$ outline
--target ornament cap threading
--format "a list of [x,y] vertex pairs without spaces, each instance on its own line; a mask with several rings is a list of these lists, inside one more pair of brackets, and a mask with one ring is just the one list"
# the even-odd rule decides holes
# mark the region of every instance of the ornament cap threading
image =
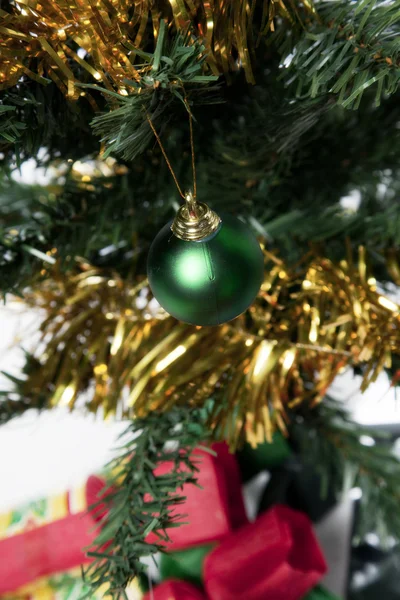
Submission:
[[218,230],[221,223],[220,217],[204,203],[200,203],[196,201],[191,191],[185,193],[185,204],[180,207],[172,224],[171,229],[175,236],[185,241],[200,241],[205,239]]

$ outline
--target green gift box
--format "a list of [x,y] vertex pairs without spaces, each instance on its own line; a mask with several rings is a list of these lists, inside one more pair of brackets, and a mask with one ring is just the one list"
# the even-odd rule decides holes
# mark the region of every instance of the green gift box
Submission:
[[305,600],[342,600],[337,596],[335,595],[330,592],[325,588],[322,586],[317,586],[302,599]]
[[282,465],[291,455],[291,449],[287,440],[280,432],[276,432],[273,436],[272,443],[264,442],[253,449],[247,442],[244,446],[236,455],[241,471],[243,481],[247,481],[261,471],[273,469]]
[[203,565],[206,555],[214,548],[215,544],[205,544],[207,545],[196,546],[180,551],[162,553],[159,565],[160,573],[162,580],[171,579],[178,579],[187,581],[196,585],[202,585],[202,579]]

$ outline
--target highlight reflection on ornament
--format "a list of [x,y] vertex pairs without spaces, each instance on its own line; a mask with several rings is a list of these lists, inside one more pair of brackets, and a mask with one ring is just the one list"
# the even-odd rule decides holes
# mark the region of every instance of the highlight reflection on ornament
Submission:
[[[185,280],[194,287],[202,286],[205,276],[205,261],[203,256],[197,253],[189,253],[189,252],[181,258],[178,268],[178,274],[181,280]],[[215,278],[214,274],[212,274],[210,278]]]

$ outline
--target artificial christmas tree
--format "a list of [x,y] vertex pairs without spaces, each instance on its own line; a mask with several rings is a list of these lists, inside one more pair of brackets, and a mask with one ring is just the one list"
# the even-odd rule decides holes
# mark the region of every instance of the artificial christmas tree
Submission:
[[[329,397],[332,381],[347,368],[359,374],[363,391],[385,370],[395,387],[399,382],[400,308],[394,292],[400,283],[399,108],[398,104],[400,8],[398,0],[212,0],[97,0],[5,0],[0,11],[0,289],[5,298],[17,294],[27,305],[40,308],[42,342],[34,353],[27,352],[24,374],[13,378],[13,390],[1,393],[0,420],[2,424],[32,408],[45,411],[61,405],[128,420],[125,445],[111,466],[108,493],[102,500],[101,532],[88,556],[94,559],[83,574],[91,596],[103,590],[114,598],[123,598],[127,584],[147,571],[142,559],[172,546],[175,530],[186,519],[180,509],[199,477],[198,453],[211,452],[215,441],[226,441],[231,452],[240,451],[245,480],[261,468],[290,470],[289,463],[302,465],[287,490],[268,489],[259,511],[281,501],[319,517],[298,479],[312,466],[320,479],[321,495],[333,502],[348,481],[362,490],[359,535],[375,527],[399,540],[398,498],[400,487],[400,464],[379,434],[355,424],[340,404]],[[221,511],[219,527],[210,521],[207,542],[223,544],[222,537],[243,530],[243,504],[237,504],[237,469],[224,455],[226,448],[208,461],[213,487],[212,506]],[[35,184],[23,183],[23,172],[32,161],[48,181]],[[249,450],[271,443],[271,456],[262,462]],[[376,443],[364,445],[360,438],[366,434]],[[229,468],[231,487],[222,473]]]

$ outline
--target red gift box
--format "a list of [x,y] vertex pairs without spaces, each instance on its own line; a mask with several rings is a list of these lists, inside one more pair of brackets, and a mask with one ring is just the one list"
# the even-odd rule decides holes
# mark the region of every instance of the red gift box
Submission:
[[[202,489],[190,483],[182,487],[182,495],[186,497],[185,501],[175,511],[185,517],[181,520],[186,524],[168,530],[168,534],[172,541],[165,544],[165,549],[170,551],[177,550],[222,539],[238,527],[248,523],[243,502],[239,469],[234,456],[229,453],[226,444],[221,443],[213,445],[213,450],[217,453],[217,457],[203,450],[195,450],[191,458],[194,458],[199,471],[196,475],[198,482]],[[173,467],[172,463],[166,462],[158,467],[154,473],[159,476],[168,473]],[[152,532],[145,540],[149,543],[159,543],[160,539]],[[186,471],[187,467],[182,463],[181,467],[182,471]]]
[[218,455],[217,461],[222,466],[225,482],[225,486],[227,494],[228,508],[230,522],[233,529],[236,529],[248,523],[248,520],[245,509],[242,492],[242,481],[239,466],[235,455],[230,452],[228,446],[225,442],[212,444],[212,448]]
[[182,581],[169,580],[155,587],[151,594],[149,591],[144,597],[144,600],[206,600],[206,597],[197,588],[190,584]]
[[283,506],[276,506],[259,517],[256,522],[245,526],[228,537],[206,557],[204,569],[204,580],[207,593],[211,600],[300,600],[309,590],[315,586],[326,572],[326,564],[313,532],[309,519],[303,514]]
[[[0,595],[13,591],[39,578],[76,567],[89,561],[83,549],[91,544],[98,532],[94,531],[95,518],[85,509],[97,501],[97,494],[104,486],[104,481],[96,477],[90,477],[82,491],[84,496],[79,498],[80,511],[76,511],[77,497],[75,491],[66,493],[57,498],[57,511],[64,516],[41,525],[34,522],[28,522],[24,530],[20,531],[13,535],[11,529],[9,536],[0,540]],[[54,500],[47,501],[50,505]]]

